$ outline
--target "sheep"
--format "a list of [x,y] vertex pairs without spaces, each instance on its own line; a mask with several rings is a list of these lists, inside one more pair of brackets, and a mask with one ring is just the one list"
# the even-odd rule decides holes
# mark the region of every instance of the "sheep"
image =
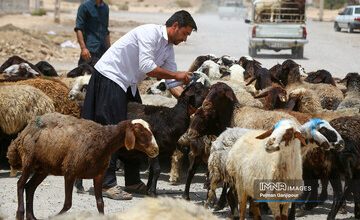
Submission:
[[308,75],[304,80],[305,82],[312,83],[316,83],[314,84],[321,83],[329,84],[335,86],[336,86],[335,80],[333,78],[330,72],[326,71],[328,70],[320,69],[322,70],[317,70],[316,72],[312,72],[308,73]]
[[279,86],[271,86],[265,90],[260,94],[256,95],[254,98],[258,99],[259,98],[264,98],[263,108],[266,110],[272,110],[278,108],[285,108],[288,100],[287,98],[287,94],[286,90]]
[[46,61],[39,61],[39,62],[35,64],[35,65],[44,76],[50,76],[54,77],[59,75],[57,73],[53,66]]
[[37,115],[41,115],[45,113],[54,112],[55,108],[52,100],[47,96],[40,90],[31,86],[25,85],[0,85],[0,127],[1,131],[7,134],[16,134],[23,129],[32,118]]
[[[91,178],[94,182],[94,188],[97,208],[100,213],[104,213],[104,205],[101,192],[103,178],[110,160],[111,154],[120,148],[124,147],[128,150],[138,150],[146,153],[149,157],[153,158],[157,156],[159,151],[156,141],[151,131],[148,123],[143,120],[127,120],[114,125],[103,126],[90,120],[80,119],[54,112],[38,116],[32,120],[11,144],[7,154],[10,164],[13,168],[22,170],[22,174],[17,183],[18,200],[17,219],[24,219],[24,202],[23,193],[26,188],[26,219],[35,219],[33,212],[33,201],[34,193],[37,187],[49,174],[54,175],[64,176],[65,182],[65,200],[64,205],[59,214],[63,213],[70,209],[72,205],[72,189],[76,178]],[[32,173],[32,177],[27,181]]]
[[5,76],[6,77],[10,79],[23,77],[24,78],[32,78],[36,77],[40,75],[38,72],[31,68],[29,64],[27,63],[22,63],[18,64],[14,64],[10,66],[3,71]]
[[[230,178],[230,185],[236,189],[238,199],[241,198],[242,202],[239,206],[240,208],[240,218],[244,219],[244,212],[246,204],[243,198],[249,196],[255,199],[261,199],[255,192],[255,187],[256,181],[262,181],[270,180],[274,182],[283,182],[295,180],[300,180],[302,176],[301,144],[306,145],[305,140],[299,130],[298,123],[291,120],[282,120],[275,124],[273,128],[267,131],[261,130],[256,130],[250,131],[239,138],[230,150],[228,154],[228,159],[226,163],[226,169]],[[268,204],[275,218],[287,218],[288,212],[289,202],[278,201],[268,202]],[[275,191],[266,191],[266,193],[271,193]],[[282,199],[285,197],[277,197],[277,199]]]
[[216,56],[212,54],[208,54],[210,55],[201,55],[196,58],[190,66],[188,70],[188,72],[193,72],[199,69],[202,64],[207,60],[213,60],[213,62],[216,58]]
[[306,89],[302,87],[298,87],[290,91],[287,90],[288,94],[288,100],[287,107],[289,110],[298,111],[304,113],[311,113],[322,112],[323,110],[320,99],[316,92],[310,89]]
[[322,108],[330,110],[335,110],[340,103],[343,99],[344,97],[342,91],[338,88],[328,84],[324,84],[322,83],[318,84],[314,84],[303,82],[301,79],[301,71],[300,67],[295,67],[291,69],[290,69],[288,73],[287,75],[286,73],[287,79],[287,83],[283,84],[287,86],[285,88],[290,95],[291,91],[297,88],[302,87],[308,89],[313,90],[316,94],[319,97]]
[[344,79],[342,80],[343,82],[346,81],[346,85],[347,89],[345,98],[344,99],[339,105],[337,108],[338,109],[355,108],[360,109],[360,75],[357,73],[348,73]]
[[82,219],[99,220],[159,220],[157,219],[166,220],[171,220],[175,219],[182,220],[217,220],[219,219],[208,210],[201,206],[184,200],[175,198],[167,197],[159,197],[157,198],[145,198],[140,201],[133,207],[123,212],[118,212],[110,214],[105,216],[88,212],[73,213],[69,213],[51,218],[53,220],[80,220]]
[[[33,117],[46,113],[55,111],[54,103],[51,99],[40,90],[31,86],[23,85],[10,85],[4,86],[0,85],[0,155],[0,165],[7,167],[6,153],[9,145],[12,139],[16,138],[17,134],[24,128]],[[12,176],[16,175],[13,169],[9,175]]]
[[166,86],[166,83],[164,79],[161,80],[156,82],[149,87],[146,91],[147,94],[160,94],[166,97],[172,97],[171,93],[169,91]]
[[[85,98],[86,91],[86,87],[88,84],[90,80],[91,75],[86,74],[86,75],[76,77],[75,80],[74,84],[70,91],[69,90],[68,98],[71,100],[76,100],[83,101]],[[84,89],[85,87],[85,91],[84,93]]]
[[[228,153],[231,148],[238,138],[239,138],[251,129],[248,129],[236,127],[237,128],[228,128],[217,137],[215,141],[212,142],[210,151],[210,155],[208,161],[209,182],[209,187],[207,195],[207,200],[205,206],[210,205],[216,196],[215,191],[219,183],[223,182],[226,183],[228,182],[228,176],[226,170],[226,161],[228,157]],[[221,209],[224,203],[222,198],[220,198],[219,202],[215,210]]]
[[218,135],[228,127],[241,127],[246,128],[267,129],[277,121],[283,118],[292,119],[296,121],[294,117],[284,112],[280,112],[268,111],[248,106],[242,106],[238,101],[232,89],[227,85],[223,83],[217,83],[212,86],[201,107],[196,110],[194,118],[189,127],[189,134],[192,139],[204,135]]
[[230,80],[234,82],[237,82],[244,83],[244,73],[245,69],[240,65],[238,64],[234,64],[229,68],[230,74]]
[[165,97],[161,95],[153,94],[154,95],[148,94],[142,94],[141,96],[142,102],[145,106],[146,105],[163,106],[171,108],[175,106],[177,102],[177,99],[173,97],[169,98],[170,97]]
[[66,76],[72,78],[80,76],[89,75],[90,75],[95,71],[94,67],[87,63],[82,63],[84,64],[81,64],[77,67],[73,69],[66,74]]
[[0,73],[4,72],[4,70],[11,66],[15,64],[27,63],[30,68],[34,70],[39,74],[40,74],[40,70],[34,65],[31,63],[20,57],[15,55],[16,56],[12,56],[5,61],[0,67]]
[[246,80],[251,77],[254,76],[256,71],[260,68],[261,68],[261,64],[259,61],[255,60],[251,57],[248,56],[244,56],[239,58],[238,64],[242,66],[245,69],[244,74],[244,80]]
[[[160,155],[158,156],[169,158],[176,148],[178,139],[188,128],[190,120],[190,116],[196,108],[200,106],[208,91],[206,87],[200,83],[194,83],[186,88],[182,93],[178,100],[177,104],[173,108],[169,108],[162,106],[143,105],[138,103],[128,103],[128,112],[127,116],[129,119],[136,118],[141,118],[147,121],[150,125],[160,149]],[[148,194],[152,196],[156,195],[156,188],[157,180],[160,174],[160,167],[158,158],[155,158],[150,161],[150,171],[148,179]]]
[[204,73],[211,79],[218,79],[222,77],[221,72],[220,74],[220,69],[218,64],[211,60],[207,60],[203,62],[203,63],[197,71],[203,72]]
[[183,134],[185,135],[182,135],[178,142],[180,146],[188,146],[190,150],[189,155],[188,153],[189,161],[189,167],[188,169],[186,182],[184,191],[183,196],[186,200],[190,200],[189,191],[191,182],[195,174],[197,168],[201,161],[205,164],[207,165],[210,152],[210,149],[211,143],[216,137],[212,135],[199,137],[201,138],[191,139],[187,138],[187,133]]
[[22,80],[15,82],[7,82],[1,84],[8,85],[30,85],[39,89],[42,91],[53,100],[56,111],[67,115],[72,115],[76,117],[80,117],[80,107],[74,100],[70,100],[67,98],[69,90],[65,84],[59,80],[52,78],[37,78],[33,79]]
[[341,117],[330,121],[331,126],[333,126],[341,135],[345,142],[345,149],[336,155],[338,160],[340,161],[340,167],[342,167],[346,182],[349,183],[345,187],[344,192],[339,200],[335,200],[328,215],[328,219],[334,219],[338,211],[345,199],[346,193],[352,192],[354,197],[355,206],[354,210],[355,218],[358,219],[360,218],[360,193],[359,189],[358,184],[360,173],[360,152],[360,132],[360,116],[352,116],[350,117]]

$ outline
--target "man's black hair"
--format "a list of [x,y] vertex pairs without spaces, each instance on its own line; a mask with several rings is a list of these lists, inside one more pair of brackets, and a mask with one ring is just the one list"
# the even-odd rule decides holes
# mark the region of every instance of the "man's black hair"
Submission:
[[176,22],[178,22],[180,28],[189,26],[193,28],[194,31],[197,31],[197,27],[195,22],[190,13],[184,10],[181,10],[176,12],[165,22],[166,27],[170,27]]

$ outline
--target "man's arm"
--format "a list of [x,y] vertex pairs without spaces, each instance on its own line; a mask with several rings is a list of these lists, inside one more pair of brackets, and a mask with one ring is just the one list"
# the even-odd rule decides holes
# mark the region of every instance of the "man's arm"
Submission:
[[147,76],[152,77],[154,77],[158,79],[174,79],[179,81],[183,81],[185,85],[186,84],[190,82],[190,80],[191,74],[188,72],[176,71],[178,72],[173,72],[160,67],[156,67],[155,69],[147,73]]
[[86,60],[86,61],[91,59],[91,55],[89,51],[86,46],[83,35],[82,30],[78,29],[77,28],[76,33],[77,39],[81,49],[81,57]]
[[105,45],[106,49],[110,48],[111,44],[110,39],[110,33],[108,33],[105,39]]

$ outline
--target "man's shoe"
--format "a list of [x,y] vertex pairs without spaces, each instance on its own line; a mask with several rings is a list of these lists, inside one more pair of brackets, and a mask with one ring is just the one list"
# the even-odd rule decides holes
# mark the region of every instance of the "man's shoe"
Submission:
[[140,183],[132,185],[127,186],[126,185],[124,189],[126,192],[138,194],[147,195],[147,186],[142,182],[140,182]]

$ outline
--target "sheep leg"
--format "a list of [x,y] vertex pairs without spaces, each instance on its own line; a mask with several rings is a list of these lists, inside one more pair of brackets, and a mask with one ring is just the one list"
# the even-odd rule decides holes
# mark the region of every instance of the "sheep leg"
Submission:
[[327,217],[327,219],[335,219],[335,217],[337,213],[345,199],[345,194],[342,193],[342,187],[340,177],[337,175],[333,176],[330,176],[330,181],[331,185],[333,188],[334,196],[332,206],[330,211]]
[[232,216],[232,219],[239,219],[239,215],[238,200],[237,194],[235,188],[232,186],[231,185],[227,194],[227,198],[230,208]]
[[17,189],[18,203],[18,207],[16,215],[16,218],[17,220],[24,219],[24,211],[25,213],[24,206],[24,190],[26,182],[30,175],[30,171],[29,168],[25,167],[23,167],[22,174],[17,183]]
[[240,211],[240,220],[244,220],[246,215],[246,209],[247,199],[247,195],[244,191],[241,195],[241,202],[239,203]]
[[158,157],[154,157],[156,158],[149,158],[150,169],[149,174],[147,185],[148,191],[148,195],[152,197],[154,197],[156,196],[156,192],[157,182],[160,175],[161,170],[159,161]]
[[196,170],[197,167],[199,162],[198,161],[199,158],[194,156],[191,152],[189,155],[189,157],[190,163],[187,175],[186,186],[185,184],[185,189],[184,193],[182,197],[187,200],[191,200],[190,199],[189,195],[190,185],[195,174]]
[[224,208],[226,204],[226,197],[228,186],[228,185],[229,184],[225,183],[224,182],[222,192],[218,201],[216,205],[214,210],[216,211],[220,210]]
[[214,199],[216,198],[216,194],[215,191],[217,187],[217,185],[219,181],[218,175],[211,175],[210,180],[210,185],[208,189],[207,196],[207,200],[205,204],[206,209],[210,204],[212,207]]
[[33,207],[34,195],[35,191],[38,186],[47,176],[47,174],[43,173],[34,173],[34,174],[31,178],[26,184],[25,186],[26,200],[26,218],[29,219],[36,219],[33,212]]
[[182,159],[184,154],[180,151],[181,150],[176,149],[173,154],[172,156],[171,165],[170,176],[169,180],[170,184],[174,185],[175,184],[179,181],[180,173],[180,168],[182,164]]
[[65,182],[65,199],[64,204],[62,210],[57,214],[59,215],[64,213],[70,209],[72,205],[72,193],[75,180],[75,178],[71,177],[64,176]]
[[328,192],[327,191],[329,180],[326,178],[321,178],[321,187],[322,185],[321,193],[319,198],[319,202],[320,200],[322,204],[323,203],[327,200],[328,196]]
[[253,214],[253,219],[256,220],[261,220],[260,204],[259,202],[254,202],[254,201],[251,197],[250,202],[250,204],[251,210]]
[[104,204],[102,194],[102,186],[104,175],[104,173],[97,176],[93,179],[94,189],[96,202],[97,208],[99,212],[100,213],[104,214]]

